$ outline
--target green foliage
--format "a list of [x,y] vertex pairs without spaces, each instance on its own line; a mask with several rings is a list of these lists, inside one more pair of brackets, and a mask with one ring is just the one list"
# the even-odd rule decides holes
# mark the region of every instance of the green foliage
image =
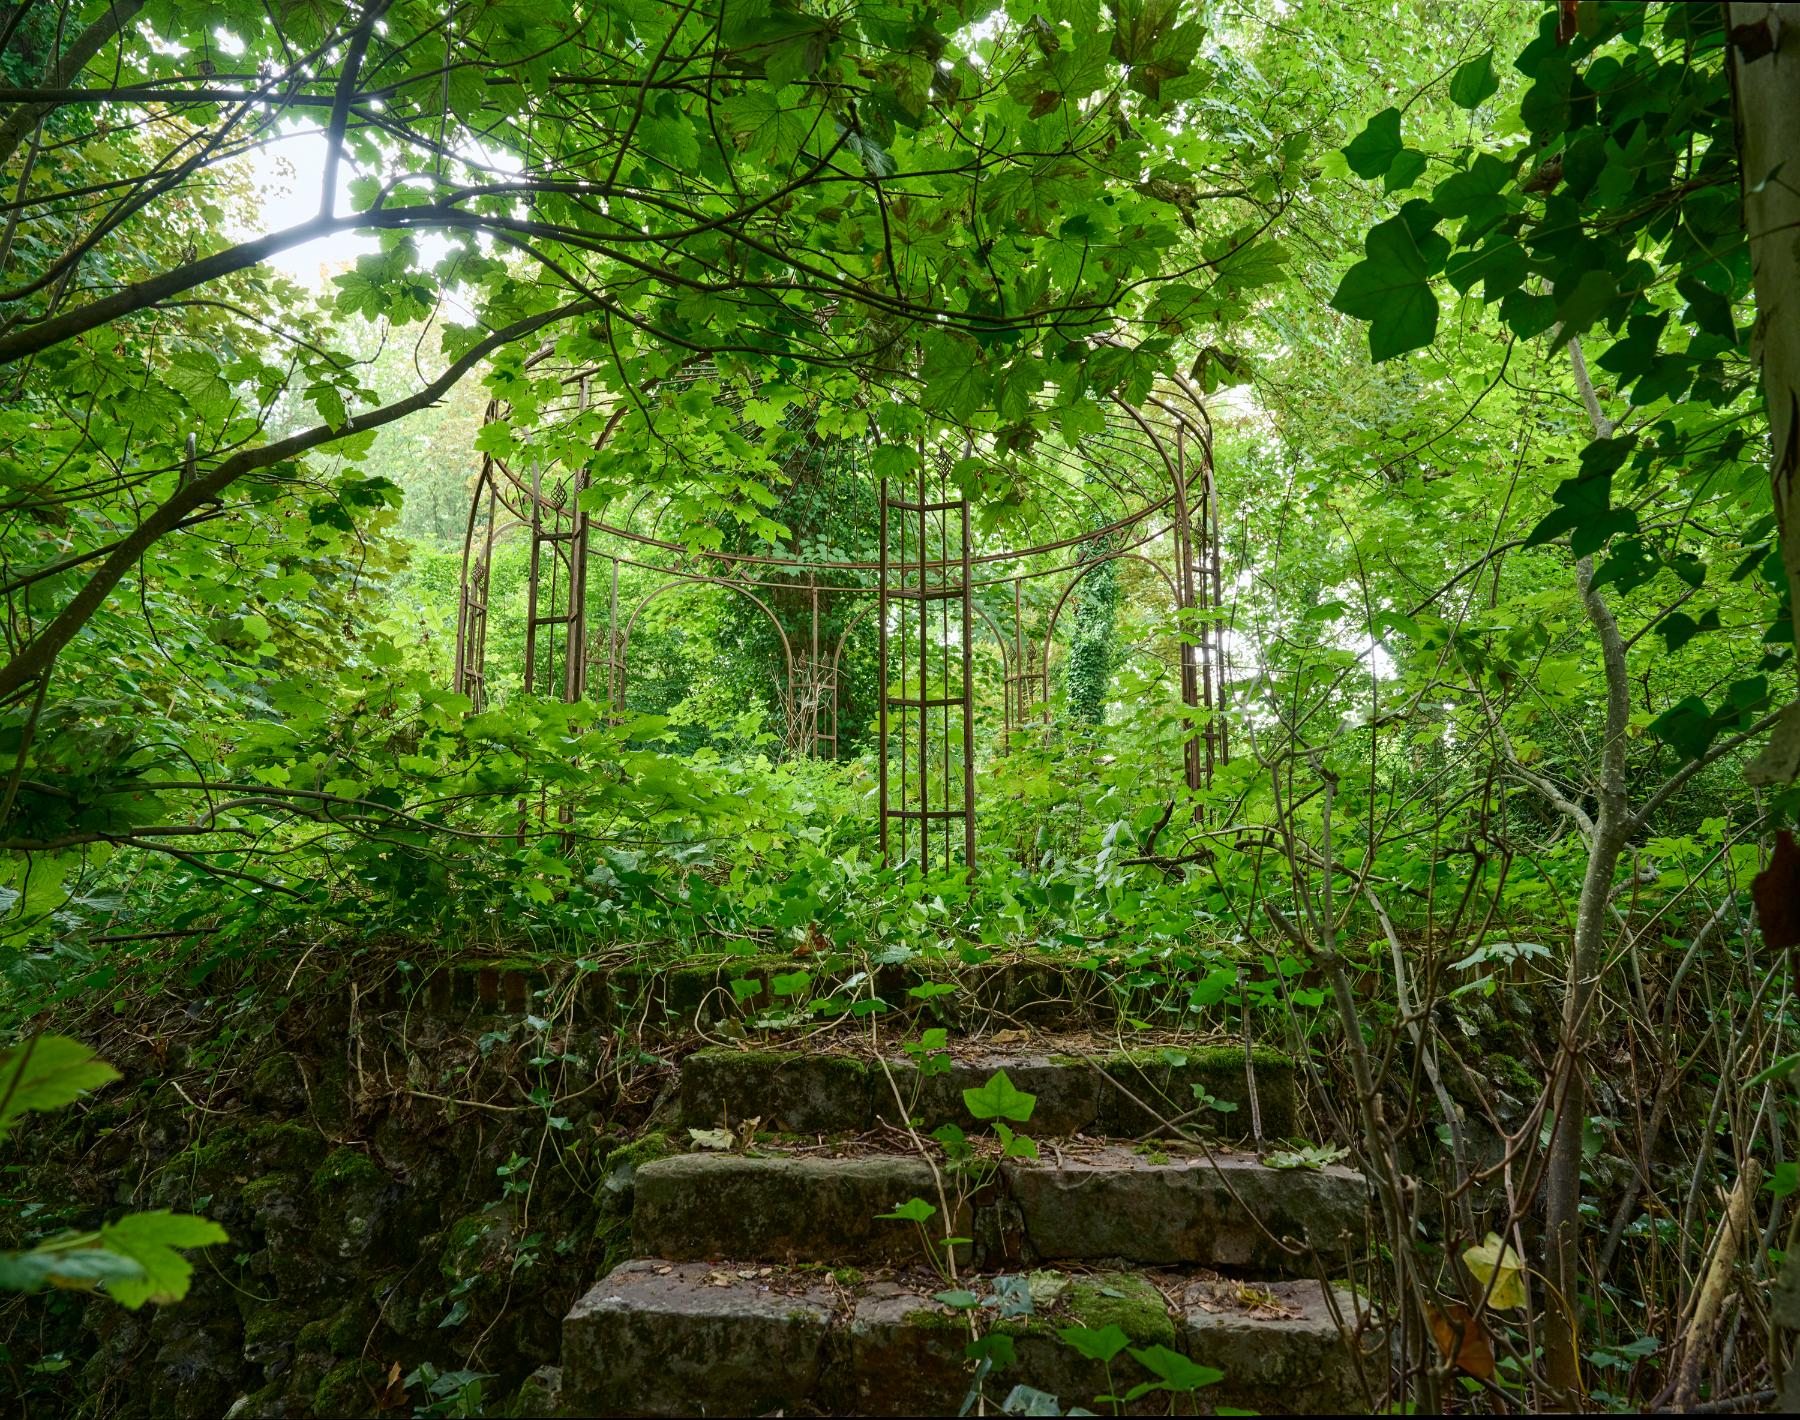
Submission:
[[1222,1371],[1192,1361],[1179,1353],[1161,1345],[1130,1349],[1131,1356],[1151,1372],[1155,1379],[1132,1387],[1124,1397],[1127,1403],[1157,1391],[1165,1391],[1177,1394],[1189,1394],[1225,1379]]
[[963,1090],[964,1105],[975,1118],[984,1121],[1009,1120],[1022,1123],[1028,1122],[1035,1106],[1036,1096],[1013,1086],[1005,1071],[1000,1069],[982,1087]]
[[48,1112],[64,1108],[84,1094],[120,1078],[117,1071],[97,1058],[89,1048],[67,1037],[35,1035],[0,1054],[0,1140],[4,1139],[18,1117],[27,1111]]
[[[1764,833],[1793,803],[1743,789],[1745,738],[1788,693],[1791,639],[1748,343],[1755,322],[1717,9],[1588,4],[1560,36],[1557,8],[1295,3],[1285,18],[1157,3],[820,14],[796,6],[458,11],[390,6],[364,60],[383,107],[349,122],[336,224],[367,243],[316,291],[253,263],[210,277],[193,269],[267,226],[261,194],[225,154],[270,135],[262,101],[64,104],[3,168],[20,220],[1,246],[3,556],[13,674],[0,707],[4,1014],[15,1035],[0,1129],[113,1078],[75,1043],[28,1033],[37,1016],[160,993],[266,1019],[297,950],[341,973],[392,966],[408,989],[457,952],[506,950],[580,983],[664,967],[746,1034],[899,1020],[921,1079],[949,1070],[947,1025],[981,1007],[956,970],[1018,961],[1060,972],[1127,1026],[1295,1040],[1328,1073],[1345,1047],[1315,952],[1268,925],[1320,922],[1319,881],[1333,884],[1338,953],[1394,1082],[1414,1075],[1413,1025],[1479,1038],[1508,1131],[1534,1107],[1534,1045],[1518,1022],[1565,971],[1608,701],[1590,595],[1620,624],[1631,672],[1624,755],[1632,805],[1651,804],[1609,889],[1613,1014],[1685,1009],[1691,987],[1767,1049],[1717,1060],[1683,1037],[1707,1078],[1766,1087],[1790,1074],[1792,1026],[1743,930]],[[874,821],[875,623],[865,618],[843,652],[836,761],[813,760],[783,698],[788,652],[811,653],[811,592],[794,576],[758,605],[716,583],[650,600],[634,626],[622,706],[520,693],[531,548],[502,536],[489,567],[484,699],[448,691],[471,476],[497,458],[516,470],[584,470],[586,512],[665,544],[617,544],[620,606],[635,609],[673,566],[730,581],[737,556],[781,555],[821,584],[820,645],[829,650],[871,598],[847,563],[873,557],[876,484],[942,478],[974,503],[978,631],[975,871],[882,866]],[[1102,411],[1115,393],[1146,407],[1184,370],[1206,396],[1223,604],[1173,625],[1161,572],[1174,558],[1159,515],[1102,542],[1095,530],[1168,494],[1043,477],[1052,460],[1130,481]],[[149,7],[78,82],[182,87],[209,44],[308,102],[336,91],[356,10]],[[211,1223],[149,1213],[3,1259],[7,1285],[101,1287],[127,1305],[179,1295]],[[1000,1073],[963,1099],[994,1140],[935,1131],[954,1180],[1038,1149],[1019,1133],[1035,1102]],[[1593,1301],[1619,1370],[1639,1363],[1637,1317],[1673,1314],[1619,1268]],[[1217,637],[1226,658],[1213,712],[1184,705],[1182,633]],[[10,83],[37,83],[56,31],[36,6],[1,59]],[[1660,1213],[1616,1234],[1644,1278],[1694,1274],[1659,1241]],[[475,1413],[486,1375],[417,1368],[434,1413]],[[1132,1352],[1161,1390],[1197,1390],[1217,1376],[1154,1347]],[[1695,1151],[1705,1170],[1748,1155],[1737,1099]],[[1637,1121],[1592,1126],[1594,1197]],[[1110,1364],[1129,1340],[1112,1326],[1060,1333],[1081,1355]],[[1334,1139],[1273,1151],[1270,1166],[1312,1170],[1346,1157]],[[209,154],[165,189],[164,122]],[[533,1183],[527,1153],[496,1155],[496,1190],[517,1200]],[[455,1278],[438,1314],[452,1329],[472,1315],[472,1279]],[[591,664],[607,661],[595,590],[612,567],[589,562]],[[945,1229],[938,1204],[911,1198],[882,1217]],[[1004,1331],[970,1353],[982,1379],[1012,1359]],[[574,1132],[543,1090],[529,1097],[549,1139]],[[1000,1301],[957,1286],[939,1298],[979,1319]],[[1041,644],[1058,595],[1080,573],[1055,645]],[[1395,961],[1433,1009],[1402,1012]],[[886,968],[918,972],[908,991],[876,993]],[[1231,1112],[1202,1088],[1173,1111]],[[155,305],[109,298],[167,278]],[[1007,548],[1063,542],[1038,562]],[[1579,337],[1592,390],[1568,366]]]
[[1069,1327],[1059,1329],[1057,1334],[1062,1341],[1087,1359],[1108,1364],[1130,1345],[1130,1337],[1114,1323],[1101,1328]]
[[[23,1252],[0,1252],[0,1290],[31,1293],[47,1287],[80,1290],[103,1289],[113,1300],[133,1311],[148,1302],[172,1303],[186,1296],[194,1268],[178,1251],[229,1241],[224,1229],[204,1218],[160,1210],[125,1215],[93,1232],[62,1232]],[[121,1078],[118,1073],[79,1042],[60,1036],[34,1035],[0,1055],[0,1140],[23,1113],[61,1110],[91,1091]]]

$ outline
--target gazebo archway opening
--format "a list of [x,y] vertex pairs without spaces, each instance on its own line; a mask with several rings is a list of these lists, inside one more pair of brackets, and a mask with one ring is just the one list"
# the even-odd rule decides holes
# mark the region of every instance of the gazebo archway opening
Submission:
[[1224,725],[1223,586],[1210,424],[1201,394],[1180,377],[1158,381],[1135,402],[1118,393],[1088,402],[1053,439],[921,418],[906,441],[876,437],[871,407],[905,396],[879,384],[820,393],[692,361],[651,390],[612,394],[597,370],[560,368],[547,348],[525,363],[535,409],[528,424],[494,401],[487,414],[505,435],[487,439],[465,530],[454,683],[480,705],[503,670],[490,665],[490,603],[496,548],[528,538],[523,646],[505,683],[572,702],[593,696],[619,712],[631,704],[633,643],[650,612],[686,590],[711,588],[777,649],[769,689],[785,754],[839,759],[867,744],[877,760],[879,834],[884,860],[916,859],[922,867],[974,862],[983,664],[998,669],[998,753],[1052,721],[1054,647],[1085,581],[1103,567],[1147,566],[1167,593],[1181,703],[1192,713],[1180,773],[1198,791],[1230,754]]

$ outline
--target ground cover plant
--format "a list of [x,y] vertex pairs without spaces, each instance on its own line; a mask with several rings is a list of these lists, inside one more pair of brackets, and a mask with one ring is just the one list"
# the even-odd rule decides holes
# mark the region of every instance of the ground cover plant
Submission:
[[[966,1413],[1795,1408],[1796,946],[1800,946],[1795,598],[1800,587],[1800,9],[1764,3],[1214,0],[217,3],[29,0],[0,7],[0,1218],[0,1388],[33,1413],[529,1415],[653,1390],[681,1404],[785,1374],[779,1344],[741,1373],[647,1343],[631,1377],[584,1360],[592,1285],[772,1296],[825,1339],[804,1408],[852,1411],[884,1395],[842,1319],[888,1316]],[[1241,1183],[1115,1219],[1120,1237],[1213,1226],[1208,1256],[1142,1256],[1009,1224],[1071,1169]],[[800,1180],[717,1215],[764,1238],[769,1256],[679,1250],[716,1221],[668,1190]],[[784,1229],[824,1173],[889,1190]],[[1205,1326],[1217,1314],[1268,1324],[1233,1351]],[[956,808],[971,812],[924,861],[905,848]],[[1323,1340],[1303,1365],[1267,1333],[1290,1323]]]

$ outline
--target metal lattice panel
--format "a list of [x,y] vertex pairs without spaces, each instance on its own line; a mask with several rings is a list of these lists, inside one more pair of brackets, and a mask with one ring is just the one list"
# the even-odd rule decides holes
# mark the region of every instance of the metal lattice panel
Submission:
[[[599,371],[554,368],[545,349],[527,367],[552,397],[540,400],[535,441],[482,463],[466,530],[455,671],[457,686],[480,704],[490,696],[490,587],[496,547],[517,532],[530,536],[525,653],[514,684],[576,702],[594,689],[619,710],[630,701],[631,640],[651,606],[680,591],[709,587],[740,599],[774,629],[782,680],[775,690],[787,752],[833,758],[843,750],[847,655],[876,656],[881,836],[885,857],[973,864],[977,643],[998,659],[1002,752],[1048,715],[1059,620],[1083,578],[1104,561],[1146,563],[1169,591],[1181,700],[1193,709],[1218,709],[1225,688],[1223,586],[1209,424],[1199,395],[1179,377],[1159,384],[1137,405],[1116,397],[1098,404],[1100,428],[1075,440],[1046,438],[1023,449],[1006,448],[991,431],[944,427],[918,441],[918,474],[901,481],[858,474],[879,534],[868,556],[826,555],[802,548],[697,546],[683,518],[682,477],[703,496],[709,469],[665,471],[642,487],[604,496],[570,448],[602,452],[627,418],[678,420],[684,399],[700,398],[749,423],[758,384],[700,361],[627,400],[606,392]],[[1028,528],[1051,522],[1085,531],[1043,542],[975,531],[957,461],[991,467],[1022,503]],[[1198,789],[1229,754],[1222,716],[1203,715],[1183,747],[1183,779]],[[789,450],[796,464],[831,452],[817,406],[804,406]],[[621,605],[621,570],[652,586]],[[872,402],[904,396],[876,385],[859,397]],[[588,589],[604,588],[604,625]],[[560,459],[539,452],[562,435]]]

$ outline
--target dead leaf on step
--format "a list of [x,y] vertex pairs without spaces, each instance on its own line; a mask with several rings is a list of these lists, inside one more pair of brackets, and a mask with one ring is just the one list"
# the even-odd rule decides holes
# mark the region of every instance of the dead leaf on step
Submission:
[[408,1397],[406,1387],[402,1379],[402,1367],[398,1361],[391,1366],[382,1391],[375,1401],[375,1409],[380,1410],[400,1409],[406,1406]]
[[673,1270],[672,1265],[665,1264],[656,1267],[654,1270],[656,1275],[663,1276],[671,1274]]
[[728,1151],[735,1147],[736,1135],[729,1129],[696,1129],[690,1128],[688,1132],[693,1142],[700,1148],[713,1150]]
[[1240,1283],[1237,1289],[1237,1301],[1258,1318],[1287,1320],[1300,1317],[1302,1313],[1297,1309],[1283,1303],[1273,1292]]
[[1429,1308],[1430,1325],[1441,1353],[1454,1367],[1480,1379],[1491,1379],[1496,1367],[1489,1339],[1480,1321],[1471,1315],[1467,1307],[1459,1303],[1454,1303],[1444,1310]]
[[1029,1039],[1029,1034],[1025,1029],[1009,1028],[998,1032],[991,1038],[994,1044],[1010,1044],[1021,1043]]
[[707,1284],[713,1286],[727,1288],[733,1286],[733,1278],[725,1273],[717,1271],[713,1271],[708,1274]]

